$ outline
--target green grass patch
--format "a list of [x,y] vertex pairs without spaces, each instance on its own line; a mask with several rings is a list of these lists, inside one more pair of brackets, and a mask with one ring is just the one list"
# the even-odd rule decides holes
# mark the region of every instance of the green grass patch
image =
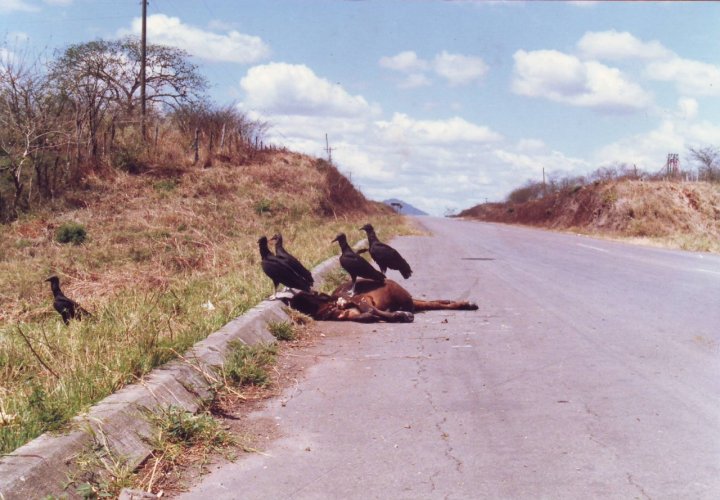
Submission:
[[232,436],[220,426],[210,413],[205,412],[194,414],[176,406],[169,406],[147,414],[148,419],[156,430],[150,442],[154,450],[158,451],[168,457],[175,458],[187,447],[201,445],[210,450],[233,444],[234,440]]
[[270,381],[270,377],[268,371],[275,362],[278,347],[274,344],[259,344],[251,346],[236,340],[229,343],[229,348],[223,368],[224,378],[233,384],[238,386],[247,385],[266,386]]
[[291,322],[285,321],[273,321],[268,323],[268,330],[277,340],[282,341],[291,341],[296,339],[295,331],[294,330],[294,326]]

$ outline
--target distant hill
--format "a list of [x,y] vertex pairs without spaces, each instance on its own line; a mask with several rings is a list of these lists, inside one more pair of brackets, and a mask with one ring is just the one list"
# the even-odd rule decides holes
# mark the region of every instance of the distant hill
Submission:
[[402,208],[400,209],[399,213],[406,215],[410,215],[419,216],[428,215],[425,211],[420,210],[413,206],[408,203],[401,200],[392,198],[382,201],[386,204],[396,209],[397,205],[393,206],[395,204],[400,204]]

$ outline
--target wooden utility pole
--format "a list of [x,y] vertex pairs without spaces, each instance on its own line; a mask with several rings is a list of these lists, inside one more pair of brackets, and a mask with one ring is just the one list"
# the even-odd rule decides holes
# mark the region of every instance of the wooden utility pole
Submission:
[[332,152],[333,148],[330,148],[328,139],[328,135],[326,132],[326,151],[328,159],[328,162],[332,164]]
[[141,112],[141,131],[142,141],[145,142],[146,134],[146,61],[147,29],[146,25],[147,17],[147,6],[148,0],[141,0],[142,4],[142,18],[141,41],[141,66],[140,70]]

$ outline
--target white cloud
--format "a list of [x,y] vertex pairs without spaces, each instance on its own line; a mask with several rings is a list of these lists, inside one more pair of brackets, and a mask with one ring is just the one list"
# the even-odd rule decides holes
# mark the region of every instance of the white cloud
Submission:
[[430,79],[422,73],[410,74],[398,84],[399,87],[405,89],[416,88],[430,85],[431,83]]
[[628,32],[618,32],[614,30],[599,32],[586,32],[576,45],[582,58],[608,60],[639,59],[649,60],[665,58],[673,54],[658,41],[643,42]]
[[696,118],[698,114],[699,105],[698,101],[692,98],[683,97],[678,100],[678,117],[685,120],[691,120]]
[[522,139],[518,141],[516,146],[517,150],[524,152],[541,151],[545,149],[546,147],[545,143],[541,140],[537,139]]
[[307,66],[282,63],[271,63],[251,68],[240,82],[241,87],[245,93],[244,108],[261,111],[266,114],[312,116],[353,117],[375,113],[375,109],[361,96],[352,96],[340,86],[318,76]]
[[646,73],[649,78],[662,81],[674,82],[680,91],[686,94],[697,95],[720,95],[720,66],[693,60],[675,57],[669,60],[653,62],[646,67]]
[[720,66],[700,61],[682,58],[657,41],[644,41],[627,32],[619,32],[612,30],[601,32],[588,32],[579,41],[577,45],[581,57],[588,59],[607,60],[646,60],[647,64],[644,71],[645,76],[653,80],[673,82],[683,94],[716,96],[720,94]]
[[2,70],[4,66],[8,66],[15,61],[16,55],[11,51],[3,47],[0,47],[0,70]]
[[8,33],[7,38],[8,40],[12,40],[15,43],[22,43],[30,41],[30,37],[27,33],[19,31],[15,31],[17,32],[12,32]]
[[393,56],[382,57],[379,62],[381,67],[409,75],[398,84],[400,88],[412,88],[429,85],[431,81],[427,75],[428,72],[433,72],[446,80],[452,85],[464,85],[480,79],[488,72],[488,66],[480,57],[449,53],[444,51],[436,55],[431,63],[421,58],[413,51],[404,51]]
[[429,68],[429,64],[425,61],[419,58],[414,51],[404,51],[394,56],[388,57],[382,57],[379,62],[380,66],[391,70],[403,72],[414,72],[423,71]]
[[720,143],[720,126],[706,121],[675,121],[671,117],[663,120],[656,128],[647,132],[625,137],[601,148],[595,154],[595,158],[599,164],[617,162],[634,164],[646,171],[653,173],[660,171],[664,165],[667,153],[678,153],[683,155],[689,147]]
[[15,11],[26,12],[35,12],[39,10],[38,7],[24,0],[0,0],[0,12],[11,12]]
[[488,72],[488,67],[482,58],[457,54],[452,54],[445,51],[435,57],[433,64],[434,71],[453,85],[463,85],[468,84],[483,77]]
[[535,154],[528,152],[516,151],[504,149],[498,149],[492,152],[496,158],[506,166],[506,174],[510,174],[511,178],[515,184],[512,188],[517,187],[519,179],[541,178],[544,168],[546,173],[562,171],[563,172],[577,172],[585,170],[589,168],[590,164],[584,160],[576,158],[569,157],[558,151],[545,152],[535,152]]
[[626,79],[620,70],[592,61],[581,61],[578,57],[553,50],[545,50],[529,51],[519,50],[514,55],[515,62],[512,88],[515,93],[531,97],[539,97],[580,107],[587,107],[610,111],[627,111],[647,108],[652,102],[652,97],[638,85]]
[[386,139],[394,142],[416,144],[454,144],[470,142],[480,143],[495,142],[502,138],[499,134],[484,126],[478,126],[459,117],[455,117],[444,120],[415,120],[403,113],[395,113],[391,121],[380,121],[376,122],[377,127],[381,130]]
[[334,160],[346,171],[351,174],[353,180],[361,180],[386,182],[395,178],[393,170],[386,164],[384,159],[380,156],[369,153],[363,147],[356,143],[346,142],[335,143]]
[[[260,37],[243,34],[235,30],[228,31],[224,34],[220,34],[198,28],[184,23],[178,17],[172,17],[162,14],[154,14],[147,17],[147,27],[148,37],[155,43],[177,47],[185,50],[196,57],[210,61],[230,62],[244,64],[253,63],[268,57],[270,53],[270,49]],[[141,34],[141,18],[134,18],[131,30],[120,30],[119,35],[134,34]]]

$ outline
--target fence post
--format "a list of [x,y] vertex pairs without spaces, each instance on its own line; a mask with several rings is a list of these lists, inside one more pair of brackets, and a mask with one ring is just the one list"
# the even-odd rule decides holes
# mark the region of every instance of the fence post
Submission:
[[225,138],[226,126],[224,122],[223,124],[221,134],[220,142],[219,147],[220,152],[222,152],[224,146],[224,142]]
[[194,160],[193,165],[197,164],[199,160],[199,136],[200,132],[198,127],[195,131],[194,148]]

